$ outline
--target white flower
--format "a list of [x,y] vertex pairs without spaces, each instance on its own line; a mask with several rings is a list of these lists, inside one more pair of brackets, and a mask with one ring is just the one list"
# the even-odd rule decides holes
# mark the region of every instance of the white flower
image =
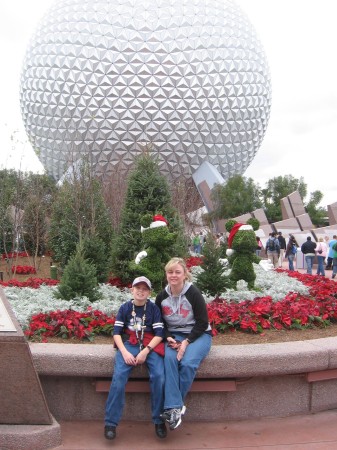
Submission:
[[28,288],[8,287],[4,288],[5,294],[11,305],[14,313],[23,329],[27,327],[32,316],[41,313],[47,313],[53,311],[71,309],[80,312],[86,311],[89,306],[94,310],[99,310],[108,315],[115,315],[122,303],[130,299],[131,295],[129,289],[121,290],[113,286],[106,284],[100,284],[99,290],[102,294],[102,299],[96,301],[92,303],[85,297],[73,299],[69,301],[55,298],[53,294],[56,288],[55,286],[48,286],[42,285],[39,289]]
[[[5,293],[19,322],[23,329],[27,328],[30,320],[33,315],[59,310],[71,309],[80,312],[86,311],[89,306],[94,310],[99,310],[108,315],[116,315],[118,310],[121,305],[132,297],[129,289],[121,290],[114,286],[107,284],[101,284],[98,289],[102,294],[102,298],[92,303],[85,297],[72,299],[71,301],[61,300],[54,297],[53,293],[57,287],[41,285],[39,289],[28,288],[8,287],[4,288]],[[270,296],[275,302],[281,300],[290,292],[297,292],[306,296],[309,292],[309,287],[304,286],[301,282],[294,278],[288,277],[286,273],[279,273],[275,271],[265,271],[259,264],[254,264],[254,268],[256,275],[255,286],[255,290],[249,290],[245,281],[240,279],[237,283],[237,290],[229,289],[220,295],[223,300],[239,302],[245,300],[252,300],[257,297],[261,297]],[[199,265],[191,268],[192,280],[195,284],[198,274],[204,271]],[[209,303],[214,300],[214,296],[203,294],[206,302]],[[230,272],[229,270],[224,270],[224,275],[228,276]]]

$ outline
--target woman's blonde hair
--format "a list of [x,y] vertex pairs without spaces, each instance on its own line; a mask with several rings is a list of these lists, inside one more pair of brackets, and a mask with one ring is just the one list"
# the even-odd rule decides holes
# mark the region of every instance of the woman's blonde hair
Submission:
[[319,237],[319,242],[323,242],[324,241],[323,237]]
[[178,264],[183,268],[185,276],[185,280],[192,281],[192,276],[188,270],[185,262],[183,258],[175,257],[174,257],[166,264],[165,268],[165,272],[168,272],[174,266]]

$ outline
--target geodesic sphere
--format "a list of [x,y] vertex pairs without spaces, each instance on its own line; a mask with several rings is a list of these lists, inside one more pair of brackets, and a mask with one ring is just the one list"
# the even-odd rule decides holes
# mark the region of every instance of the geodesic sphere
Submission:
[[89,155],[97,173],[113,176],[116,172],[127,171],[133,164],[135,156],[143,151],[143,146],[150,143],[152,152],[157,153],[161,171],[174,179],[182,176],[188,179],[205,160],[213,164],[225,179],[244,172],[254,157],[263,139],[270,113],[271,97],[270,77],[264,52],[248,19],[232,0],[58,0],[40,24],[28,47],[23,66],[20,90],[21,111],[28,136],[47,172],[56,179],[60,178],[71,163],[79,159],[80,155]]

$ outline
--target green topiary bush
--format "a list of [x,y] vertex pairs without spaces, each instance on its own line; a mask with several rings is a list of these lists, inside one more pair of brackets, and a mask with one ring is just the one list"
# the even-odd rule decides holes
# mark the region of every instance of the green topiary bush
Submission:
[[246,225],[240,224],[234,221],[227,228],[230,233],[228,243],[230,249],[227,251],[229,263],[231,268],[230,278],[234,286],[236,286],[237,281],[242,280],[246,281],[250,289],[253,289],[256,276],[253,265],[253,263],[259,263],[261,259],[255,254],[256,246],[256,235],[251,225]]
[[143,227],[142,236],[141,252],[137,255],[136,260],[129,261],[129,270],[133,277],[143,275],[150,279],[155,292],[159,292],[163,288],[165,281],[165,272],[164,268],[166,264],[174,254],[174,248],[177,237],[177,233],[171,231],[169,225],[165,225],[156,227],[152,226],[155,222],[149,223],[158,216],[144,215],[140,221]]

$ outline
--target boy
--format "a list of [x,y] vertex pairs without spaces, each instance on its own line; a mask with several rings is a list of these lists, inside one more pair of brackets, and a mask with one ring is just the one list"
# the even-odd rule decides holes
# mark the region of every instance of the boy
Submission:
[[163,410],[164,396],[164,384],[165,380],[163,359],[164,353],[164,346],[162,342],[164,335],[164,329],[160,309],[148,298],[151,290],[151,284],[147,277],[141,276],[135,279],[132,284],[133,299],[128,301],[121,306],[117,314],[114,326],[114,343],[117,348],[113,377],[106,405],[104,437],[112,441],[116,436],[116,428],[120,420],[125,402],[125,386],[131,372],[134,367],[145,363],[148,367],[150,378],[152,417],[156,434],[160,438],[165,438],[167,434],[166,426],[160,416]]

